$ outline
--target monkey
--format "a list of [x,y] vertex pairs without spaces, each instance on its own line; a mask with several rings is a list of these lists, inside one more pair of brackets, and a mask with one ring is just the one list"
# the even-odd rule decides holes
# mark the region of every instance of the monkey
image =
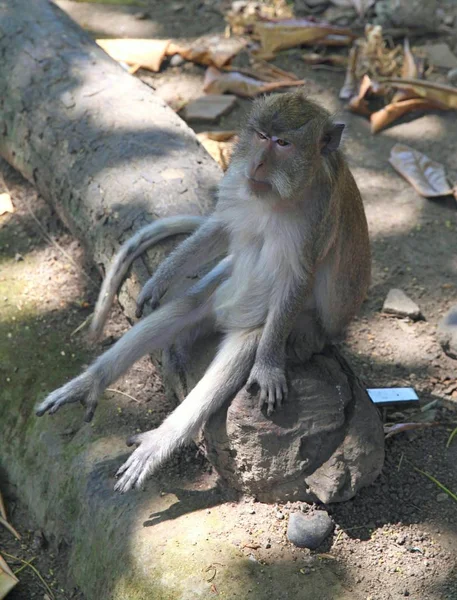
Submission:
[[[370,281],[371,261],[367,222],[360,193],[340,147],[344,124],[336,122],[327,110],[307,97],[304,90],[260,97],[254,101],[245,126],[241,131],[229,167],[219,183],[216,207],[203,223],[167,257],[144,286],[137,299],[137,313],[140,317],[147,304],[153,309],[80,375],[52,393],[37,408],[37,414],[54,413],[65,404],[80,401],[86,408],[86,420],[92,419],[99,397],[106,388],[142,356],[158,348],[167,348],[183,339],[193,340],[212,331],[222,333],[222,341],[215,357],[202,378],[178,406],[157,429],[133,435],[126,444],[137,447],[117,472],[116,490],[122,493],[143,486],[146,479],[179,447],[190,442],[211,415],[243,388],[252,393],[258,390],[260,407],[269,417],[287,398],[286,360],[290,348],[301,347],[304,361],[339,337],[364,300]],[[173,283],[185,274],[194,272],[220,256],[225,256],[187,291],[161,304],[164,295]],[[123,257],[137,255],[136,248],[132,247]]]

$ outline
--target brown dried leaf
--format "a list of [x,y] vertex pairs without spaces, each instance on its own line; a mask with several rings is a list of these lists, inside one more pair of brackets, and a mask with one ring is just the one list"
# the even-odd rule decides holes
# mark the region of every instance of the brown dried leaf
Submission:
[[411,90],[416,93],[419,97],[434,101],[442,104],[451,109],[457,109],[457,88],[450,86],[422,80],[407,78],[383,78],[380,81],[396,89],[402,89]]
[[159,71],[163,60],[167,52],[170,40],[145,39],[132,39],[124,38],[122,39],[97,39],[96,41],[99,46],[115,60],[124,62],[130,65],[139,65],[143,68],[148,69],[155,72]]
[[226,132],[220,131],[222,132],[205,132],[197,134],[197,137],[206,150],[221,167],[225,171],[228,167],[230,160],[236,141],[235,132],[228,131]]
[[232,93],[242,97],[251,97],[280,88],[302,86],[305,82],[302,80],[295,81],[289,80],[270,82],[265,82],[254,79],[237,72],[222,72],[212,66],[206,70],[203,86],[205,93],[210,94],[217,94]]
[[392,148],[389,163],[411,184],[418,193],[424,197],[430,198],[448,195],[454,195],[457,199],[457,190],[452,188],[448,182],[443,165],[430,159],[429,157],[416,150],[404,144],[397,144]]
[[13,213],[15,210],[14,206],[12,202],[10,194],[6,193],[0,193],[0,216],[4,215],[6,213]]
[[356,94],[357,85],[356,68],[358,59],[359,49],[358,45],[354,45],[351,49],[349,53],[348,64],[347,68],[344,82],[342,87],[339,93],[339,98],[343,100],[348,100]]
[[[323,39],[330,35],[335,35],[344,36],[344,41],[348,38],[353,39],[356,37],[349,29],[334,26],[328,23],[312,21],[308,19],[287,19],[276,21],[260,21],[255,23],[254,30],[254,35],[260,39],[263,53],[272,53],[276,51],[306,44],[310,44]],[[343,40],[336,40],[341,43]]]
[[348,106],[351,111],[357,114],[364,116],[370,116],[372,112],[369,107],[366,99],[366,95],[371,91],[372,87],[372,82],[368,75],[365,75],[362,79],[360,85],[358,94],[350,99]]
[[371,114],[370,118],[371,126],[371,132],[374,134],[383,129],[404,115],[414,111],[418,111],[435,110],[439,109],[448,110],[447,107],[439,103],[424,99],[418,98],[390,103],[380,110]]
[[204,65],[213,65],[220,68],[226,64],[242,50],[246,47],[247,41],[241,38],[236,38],[232,37],[228,38],[223,35],[214,35],[209,37],[205,36],[188,45],[181,45],[171,42],[168,47],[167,52],[168,55],[178,54],[185,60]]
[[429,423],[425,422],[418,423],[416,422],[412,422],[408,423],[400,423],[392,425],[384,425],[385,440],[395,435],[406,431],[410,431],[424,429],[440,425],[440,423],[434,422]]
[[19,580],[13,573],[1,555],[0,556],[0,600],[6,597],[9,592],[15,587]]

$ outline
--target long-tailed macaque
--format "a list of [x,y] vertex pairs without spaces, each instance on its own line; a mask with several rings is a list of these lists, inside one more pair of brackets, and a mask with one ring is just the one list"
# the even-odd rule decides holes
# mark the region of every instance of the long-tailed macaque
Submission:
[[[157,349],[176,345],[182,349],[199,335],[214,329],[224,334],[219,351],[203,377],[182,402],[157,429],[135,435],[126,443],[138,446],[118,472],[117,490],[123,492],[143,484],[147,476],[157,469],[177,447],[189,442],[213,412],[246,385],[248,390],[259,389],[261,406],[266,406],[269,415],[287,396],[286,350],[297,343],[307,348],[308,357],[340,334],[363,301],[370,280],[370,253],[366,219],[359,191],[339,147],[344,126],[333,121],[328,111],[308,99],[300,91],[264,97],[255,101],[226,174],[220,182],[216,210],[162,264],[143,289],[138,298],[138,315],[148,303],[155,310],[130,330],[82,374],[48,396],[38,407],[37,414],[54,413],[64,404],[80,401],[86,408],[86,420],[92,418],[99,397],[105,389],[143,355]],[[178,217],[154,223],[124,246],[114,271],[123,274],[132,258],[150,242],[197,225],[195,218]],[[227,256],[184,294],[159,306],[161,299],[174,280],[199,269],[222,254]],[[100,330],[108,310],[102,299],[114,295],[114,286],[109,281],[105,285],[94,326],[96,333]]]

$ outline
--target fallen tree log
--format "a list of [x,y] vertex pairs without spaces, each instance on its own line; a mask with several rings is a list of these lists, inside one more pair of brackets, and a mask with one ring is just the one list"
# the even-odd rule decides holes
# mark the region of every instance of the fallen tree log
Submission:
[[[93,42],[89,36],[55,5],[45,0],[1,0],[0,7],[0,155],[32,182],[45,199],[51,202],[66,225],[85,244],[97,265],[104,271],[121,242],[152,219],[175,214],[205,214],[213,204],[213,190],[221,175],[220,169],[202,147],[191,129],[141,81],[130,75]],[[133,317],[131,298],[137,291],[129,291],[124,295],[126,315]],[[161,253],[154,250],[154,265],[161,259]],[[141,262],[135,269],[140,274]]]

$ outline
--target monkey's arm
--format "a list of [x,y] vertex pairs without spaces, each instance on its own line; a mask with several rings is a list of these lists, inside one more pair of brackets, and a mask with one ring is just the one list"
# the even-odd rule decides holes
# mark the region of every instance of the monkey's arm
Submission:
[[200,226],[196,232],[180,244],[161,264],[152,277],[148,280],[138,296],[136,316],[141,317],[146,303],[150,304],[153,309],[155,309],[173,281],[186,275],[197,272],[198,268],[225,253],[228,247],[228,236],[221,221],[213,214]]
[[309,283],[295,284],[287,290],[282,291],[280,297],[276,297],[272,302],[257,350],[255,361],[246,386],[249,391],[253,391],[257,385],[260,389],[260,407],[267,403],[267,414],[271,415],[275,407],[280,407],[287,394],[287,384],[285,374],[286,343],[297,316],[301,311],[308,296],[310,287]]

